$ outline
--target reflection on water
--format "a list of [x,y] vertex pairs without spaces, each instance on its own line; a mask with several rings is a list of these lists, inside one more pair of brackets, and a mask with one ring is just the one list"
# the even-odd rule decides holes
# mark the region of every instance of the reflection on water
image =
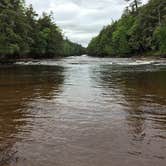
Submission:
[[27,136],[28,133],[31,132],[31,128],[27,127],[29,122],[32,121],[32,116],[35,115],[35,112],[31,112],[31,107],[27,104],[35,99],[46,99],[50,100],[56,97],[52,93],[56,91],[60,91],[60,86],[63,81],[63,75],[61,74],[64,68],[58,67],[54,68],[46,66],[38,66],[34,67],[26,66],[28,67],[20,66],[11,66],[9,67],[1,67],[0,70],[0,129],[0,163],[5,162],[11,158],[17,151],[17,149],[13,148],[13,145]]
[[55,61],[45,61],[26,63],[20,63],[16,65],[3,67],[0,68],[0,165],[11,166],[51,166],[55,165],[62,166],[119,166],[123,165],[136,166],[149,166],[154,165],[165,166],[166,160],[166,64],[166,60],[144,60],[96,58],[85,57],[73,57],[62,59]]

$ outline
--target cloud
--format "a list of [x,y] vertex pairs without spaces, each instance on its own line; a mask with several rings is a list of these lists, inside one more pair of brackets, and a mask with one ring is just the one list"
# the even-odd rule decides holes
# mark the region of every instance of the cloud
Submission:
[[[69,39],[73,41],[81,44],[85,46],[88,44],[92,37],[96,36],[102,28],[104,26],[110,24],[112,20],[117,20],[121,15],[125,6],[126,6],[126,2],[123,0],[69,0],[26,0],[27,5],[28,4],[33,4],[34,7],[36,11],[40,14],[44,11],[48,12],[52,11],[54,14],[55,21],[59,27],[63,30],[64,35],[68,37]],[[144,0],[145,2],[148,0]]]

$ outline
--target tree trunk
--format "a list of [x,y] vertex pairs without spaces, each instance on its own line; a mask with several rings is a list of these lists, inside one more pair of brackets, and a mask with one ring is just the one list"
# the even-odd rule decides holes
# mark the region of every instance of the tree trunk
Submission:
[[138,4],[137,0],[134,0],[136,9],[136,12],[138,8]]

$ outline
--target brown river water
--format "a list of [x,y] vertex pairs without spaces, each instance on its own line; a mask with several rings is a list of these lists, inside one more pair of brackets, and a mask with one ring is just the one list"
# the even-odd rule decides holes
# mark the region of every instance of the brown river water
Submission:
[[166,166],[166,60],[124,59],[98,58],[93,58],[86,56],[80,57],[72,57],[56,60],[45,60],[37,62],[20,63],[10,66],[0,66],[0,166]]

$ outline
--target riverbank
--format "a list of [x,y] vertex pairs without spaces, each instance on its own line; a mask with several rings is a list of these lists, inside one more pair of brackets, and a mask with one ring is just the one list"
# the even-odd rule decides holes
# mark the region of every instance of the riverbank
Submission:
[[[165,60],[166,56],[166,55],[160,55],[147,53],[145,54],[134,55],[120,56],[110,56],[104,55],[100,56],[90,55],[86,55],[90,57],[105,58],[124,58],[139,59],[162,59],[164,58]],[[0,65],[11,65],[17,62],[26,62],[24,63],[33,62],[37,62],[41,60],[47,60],[51,59],[58,60],[62,58],[64,58],[67,56],[56,56],[58,57],[50,58],[37,58],[39,59],[33,58],[17,58],[13,59],[9,58],[9,59],[6,58],[0,59]]]
[[166,55],[162,54],[149,53],[145,53],[143,54],[137,54],[131,55],[133,54],[129,55],[117,55],[119,56],[115,55],[111,56],[107,55],[99,55],[101,56],[97,55],[90,55],[90,54],[87,56],[102,58],[126,58],[141,59],[148,58],[149,59],[150,58],[155,59],[166,58]]
[[[24,63],[29,62],[38,62],[40,60],[48,60],[49,58],[37,58],[39,59],[33,58],[19,58],[11,59],[13,58],[6,59],[8,58],[2,58],[4,59],[0,59],[0,65],[8,65],[13,64],[17,62],[26,62]],[[50,58],[51,59],[57,59],[57,60],[61,58],[64,58],[65,56],[64,57],[60,56],[55,57],[57,58]]]
[[0,59],[0,65],[4,65],[13,64],[17,61],[13,59]]

